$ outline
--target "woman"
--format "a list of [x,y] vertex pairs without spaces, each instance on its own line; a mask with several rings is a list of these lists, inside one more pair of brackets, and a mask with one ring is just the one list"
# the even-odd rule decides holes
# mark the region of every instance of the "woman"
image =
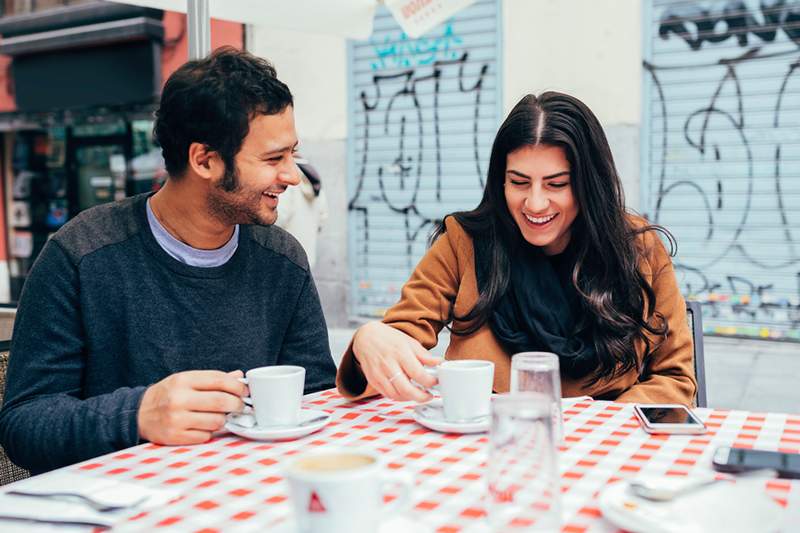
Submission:
[[664,229],[649,225],[641,218],[626,214],[622,188],[604,132],[596,117],[581,101],[564,94],[549,91],[538,97],[527,95],[513,109],[500,128],[493,144],[484,196],[476,209],[447,216],[434,233],[433,243],[403,289],[400,301],[387,312],[382,322],[368,323],[357,330],[340,366],[336,381],[341,393],[352,399],[379,393],[394,399],[425,401],[430,397],[410,381],[430,387],[435,380],[422,367],[437,363],[425,350],[435,345],[441,327],[451,328],[451,342],[445,355],[449,359],[485,359],[495,361],[494,390],[508,391],[511,354],[537,349],[559,354],[563,396],[589,395],[596,398],[631,402],[692,404],[696,388],[691,337],[671,260],[656,232],[671,237]]

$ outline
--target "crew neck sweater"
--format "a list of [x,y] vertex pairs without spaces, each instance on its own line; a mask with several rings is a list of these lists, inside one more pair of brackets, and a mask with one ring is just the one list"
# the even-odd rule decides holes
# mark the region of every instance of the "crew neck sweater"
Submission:
[[0,413],[0,442],[13,462],[36,474],[137,444],[139,440],[137,417],[139,405],[147,386],[180,371],[208,369],[227,371],[279,364],[291,364],[306,367],[305,393],[333,387],[335,371],[328,344],[327,330],[318,296],[302,247],[291,235],[275,226],[241,225],[236,252],[221,266],[204,268],[184,264],[169,255],[154,239],[146,217],[146,194],[85,210],[57,232],[43,248],[23,289],[14,328],[4,404]]

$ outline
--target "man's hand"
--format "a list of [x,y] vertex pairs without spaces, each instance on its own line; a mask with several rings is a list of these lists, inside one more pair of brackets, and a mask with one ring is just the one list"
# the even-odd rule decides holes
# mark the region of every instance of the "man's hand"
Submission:
[[424,366],[434,366],[441,362],[438,358],[431,356],[418,341],[404,333],[381,322],[369,322],[359,328],[353,338],[353,353],[370,385],[379,393],[389,398],[402,401],[409,400],[424,402],[430,400],[432,396],[413,384],[411,380],[425,387],[432,387],[437,383],[437,379],[425,371]]
[[210,439],[212,433],[218,430],[225,424],[225,413],[242,411],[243,405],[241,397],[248,394],[248,388],[237,379],[243,376],[241,371],[226,373],[220,371],[203,370],[176,373],[149,387],[145,392],[137,416],[139,434],[141,438],[157,444],[177,445],[203,443]]

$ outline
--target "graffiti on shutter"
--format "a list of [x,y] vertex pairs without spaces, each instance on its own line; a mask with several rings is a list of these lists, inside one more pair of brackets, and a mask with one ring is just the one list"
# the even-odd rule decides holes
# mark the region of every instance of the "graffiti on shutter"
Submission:
[[678,238],[676,268],[685,296],[704,302],[704,322],[711,333],[800,340],[800,0],[746,2],[741,0],[679,1],[654,0],[648,28],[651,52],[645,63],[646,129],[644,187],[649,218],[667,227]]
[[368,41],[352,45],[350,67],[350,134],[348,142],[349,249],[354,314],[361,316],[380,316],[399,299],[400,289],[427,248],[428,235],[444,215],[454,211],[473,208],[480,199],[492,140],[498,123],[496,4],[491,0],[484,0],[473,5],[419,39],[408,39],[384,8],[376,16],[374,35]]

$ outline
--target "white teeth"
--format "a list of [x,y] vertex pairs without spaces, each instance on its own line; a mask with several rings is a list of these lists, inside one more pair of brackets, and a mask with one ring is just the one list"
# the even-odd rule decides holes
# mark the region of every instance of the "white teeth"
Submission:
[[263,194],[273,198],[277,198],[278,196],[278,195],[274,193],[267,192]]
[[553,219],[556,215],[557,214],[555,214],[544,217],[534,217],[527,215],[525,215],[527,219],[531,222],[535,224],[544,224],[548,222]]

